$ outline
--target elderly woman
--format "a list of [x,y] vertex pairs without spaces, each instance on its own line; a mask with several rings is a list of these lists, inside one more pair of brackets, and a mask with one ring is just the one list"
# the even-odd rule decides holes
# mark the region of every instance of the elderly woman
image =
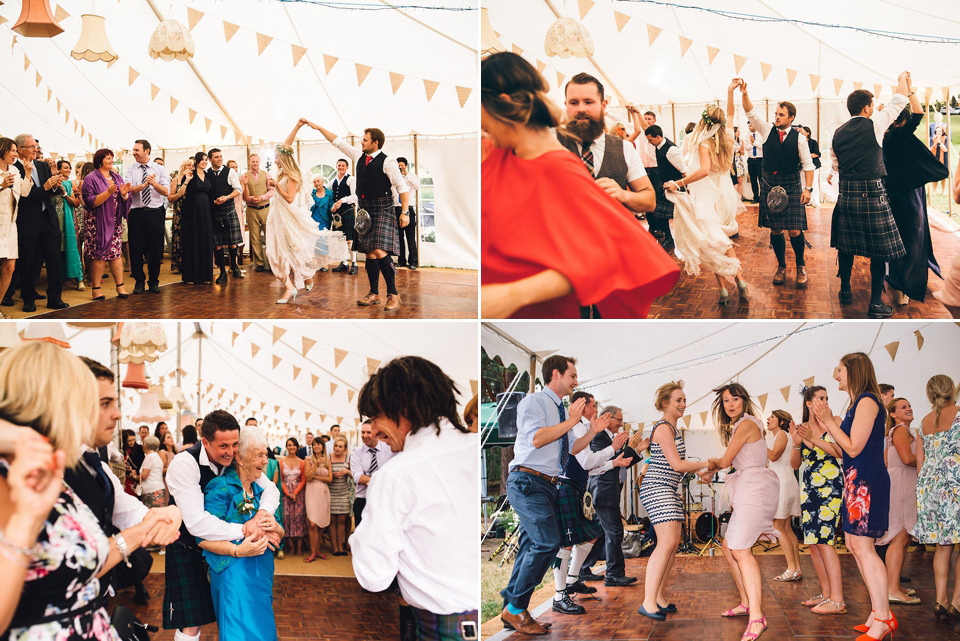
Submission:
[[82,198],[86,214],[85,229],[84,255],[92,260],[91,275],[93,301],[104,300],[101,290],[101,281],[107,263],[116,284],[116,290],[119,298],[128,298],[123,282],[122,243],[123,222],[128,216],[130,204],[129,197],[130,187],[117,172],[113,171],[114,155],[110,149],[99,149],[94,156],[94,171],[87,175],[82,184]]
[[105,608],[97,604],[101,578],[141,544],[171,542],[146,539],[156,522],[150,519],[107,538],[92,511],[63,482],[64,469],[78,464],[82,442],[92,442],[99,418],[97,382],[85,363],[62,348],[45,342],[29,342],[7,350],[0,357],[0,418],[33,429],[18,439],[14,458],[0,458],[0,570],[0,628],[9,639],[56,639],[66,641],[85,639],[120,641]]
[[[252,536],[237,541],[198,541],[210,570],[211,589],[220,637],[224,639],[254,639],[269,641],[278,639],[273,608],[274,557],[267,551],[267,537],[255,542]],[[267,444],[264,432],[257,426],[246,426],[240,432],[237,455],[232,466],[208,484],[204,491],[204,511],[230,523],[244,523],[255,516],[259,508],[262,488],[255,483],[267,465]]]
[[167,503],[166,487],[163,479],[164,463],[158,452],[160,445],[159,439],[155,436],[149,436],[142,442],[145,456],[140,468],[141,498],[146,507],[164,507]]

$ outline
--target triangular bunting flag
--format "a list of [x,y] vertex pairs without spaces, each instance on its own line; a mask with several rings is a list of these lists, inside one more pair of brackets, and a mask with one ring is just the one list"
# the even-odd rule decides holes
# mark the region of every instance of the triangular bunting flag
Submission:
[[155,100],[159,92],[159,88],[155,84],[151,83],[151,100]]
[[834,80],[835,92],[839,97],[840,93],[844,80],[835,78]]
[[693,418],[689,415],[682,416],[686,429],[690,429],[691,418]]
[[594,4],[593,0],[578,0],[578,6],[580,14],[580,19],[583,20],[587,14]]
[[275,414],[279,413],[280,406],[278,405],[274,405]]
[[42,82],[42,78],[38,71],[36,73],[35,79],[36,83],[36,87],[39,87]]
[[296,67],[299,62],[307,50],[305,47],[299,46],[291,43],[294,67]]
[[337,424],[339,424],[343,423],[344,419],[344,417],[342,416],[338,416],[337,419]]
[[426,95],[428,102],[431,100],[440,82],[424,79],[424,83]]
[[352,399],[355,394],[356,393],[352,390],[347,390],[348,401],[352,401]]
[[396,73],[391,71],[389,73],[391,84],[393,94],[396,94],[403,82],[405,77],[403,74]]
[[331,70],[338,60],[338,58],[327,54],[323,54],[325,70],[325,73],[328,75]]
[[805,387],[811,387],[814,385],[815,381],[815,377],[812,376],[804,380],[803,383]]
[[367,357],[367,373],[371,374],[375,372],[379,366],[381,361]]
[[261,412],[265,407],[266,403],[262,401],[260,402],[260,406]]
[[25,53],[23,57],[24,61],[24,71],[25,71],[29,68],[30,62]]
[[862,82],[853,82],[854,90],[859,90],[862,88],[863,84]]
[[188,28],[192,31],[196,25],[204,15],[204,13],[198,10],[188,6],[187,8],[188,22]]
[[240,26],[224,21],[223,23],[225,39],[226,42],[229,42],[236,33]]
[[130,67],[128,71],[128,86],[132,85],[139,75],[137,71],[131,67]]
[[682,36],[678,36],[679,40],[681,53],[681,57],[685,56],[690,47],[693,43],[692,39]]
[[655,41],[658,37],[662,31],[662,29],[653,25],[647,24],[648,38],[649,45],[652,46]]
[[302,370],[303,369],[297,366],[293,366],[293,377],[295,381],[297,378]]
[[258,56],[263,54],[263,52],[272,41],[273,38],[264,34],[257,32]]
[[178,100],[171,96],[170,99],[170,110],[171,114],[174,113],[174,112],[176,108],[179,103]]
[[335,367],[338,367],[346,356],[348,355],[348,351],[337,348],[334,348],[335,356]]
[[475,397],[478,393],[478,388],[479,382],[476,380],[470,379],[471,390],[472,393]]
[[719,49],[711,46],[707,45],[708,60],[708,64],[712,64],[712,63],[719,52]]
[[290,409],[289,412],[291,418],[293,417],[296,410],[292,409]]
[[899,345],[899,341],[894,341],[884,346],[888,352],[890,356],[892,361],[894,361],[898,350]]
[[372,67],[358,63],[355,63],[356,70],[358,82],[358,86],[362,86],[365,79],[372,68]]
[[245,331],[254,323],[250,322],[242,322],[242,330],[240,331]]
[[221,139],[225,139],[226,137],[227,128],[225,124],[220,126],[221,135]]
[[330,385],[330,395],[333,396],[338,386],[336,383],[331,382]]
[[302,337],[302,356],[306,357],[308,353],[316,343],[316,341],[312,339],[306,337]]
[[768,77],[772,69],[772,65],[770,63],[762,62],[760,64],[761,68],[762,78],[765,81]]
[[59,114],[61,110],[61,104],[58,98],[56,100],[57,113]]
[[517,55],[521,55],[522,57],[523,51],[520,47],[515,44],[513,44],[511,48],[512,48],[512,53],[514,53]]
[[786,403],[789,399],[790,384],[780,389],[780,391],[784,398],[784,400]]
[[277,369],[276,368],[282,360],[281,357],[277,356],[278,355],[274,355],[272,356],[273,364],[273,369]]
[[536,65],[538,72],[542,74],[546,67],[546,63],[539,59],[538,60],[537,58]]
[[312,416],[312,412],[305,412],[305,420],[308,421],[309,421],[311,416]]
[[315,374],[311,374],[311,384],[314,389],[319,381],[319,377]]
[[232,332],[232,347],[236,346],[235,345],[236,339],[238,338],[239,334],[236,332]]
[[811,85],[811,91],[816,91],[820,81],[820,76],[813,74],[809,74]]
[[921,350],[924,342],[924,338],[922,335],[920,330],[916,330],[914,333],[916,337],[917,341],[918,352],[920,350]]
[[[874,84],[873,87],[874,91],[874,95],[877,96],[881,93],[882,89],[882,85],[878,84]],[[929,100],[929,95],[927,97]]]
[[113,58],[107,62],[107,67],[108,69],[113,66],[116,62],[118,58]]
[[630,16],[617,11],[613,11],[618,32],[622,32],[622,30],[627,23],[630,19]]
[[192,124],[197,114],[197,112],[191,108],[188,108],[189,118],[189,124]]
[[557,86],[558,88],[563,86],[565,75],[558,71],[556,72],[557,76]]
[[52,88],[51,90],[48,86],[47,90],[48,98],[47,97],[47,102],[49,102],[51,100],[52,96]]
[[69,14],[61,6],[57,6],[55,13],[56,21],[60,22],[69,17]]
[[471,93],[473,89],[464,87],[457,86],[456,89],[460,104],[461,108],[463,108]]
[[708,411],[701,411],[700,414],[701,421],[704,426],[706,426]]
[[761,406],[761,410],[764,410],[768,396],[768,395],[769,394],[766,393],[762,394],[757,397],[759,402]]
[[211,118],[204,117],[205,123],[206,132],[209,133],[212,122]]
[[735,69],[737,74],[739,74],[745,63],[747,59],[746,57],[734,54]]
[[273,344],[275,345],[282,337],[286,332],[286,330],[277,326],[274,326],[273,331]]

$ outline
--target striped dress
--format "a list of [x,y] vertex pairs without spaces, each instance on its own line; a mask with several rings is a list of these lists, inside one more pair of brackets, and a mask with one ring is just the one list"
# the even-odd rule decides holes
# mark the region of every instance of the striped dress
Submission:
[[[661,447],[658,443],[652,443],[650,462],[639,492],[642,504],[653,524],[683,520],[682,502],[679,492],[679,485],[683,474],[673,469],[666,460]],[[651,441],[659,425],[665,424],[673,430],[676,449],[681,460],[685,459],[686,452],[685,443],[680,432],[664,419],[654,424]]]

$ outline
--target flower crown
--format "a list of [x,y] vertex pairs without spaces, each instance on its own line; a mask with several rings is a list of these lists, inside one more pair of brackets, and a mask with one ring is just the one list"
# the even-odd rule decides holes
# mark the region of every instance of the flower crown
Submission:
[[708,115],[708,110],[709,109],[705,108],[701,115],[702,120],[710,126],[717,124],[721,122],[712,118]]
[[276,151],[277,151],[284,154],[289,156],[293,156],[293,154],[292,150],[285,149],[282,145],[278,144],[275,147]]

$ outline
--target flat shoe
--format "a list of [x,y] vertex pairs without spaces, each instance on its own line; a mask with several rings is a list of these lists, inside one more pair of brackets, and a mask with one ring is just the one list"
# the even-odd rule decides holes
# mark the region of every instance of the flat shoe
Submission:
[[645,610],[646,609],[641,604],[638,609],[638,613],[646,617],[656,620],[662,621],[666,620],[666,616],[662,612],[658,611],[652,613]]
[[893,596],[888,596],[889,603],[901,604],[910,605],[916,605],[921,603],[920,599],[916,597],[908,595],[908,599],[901,599],[897,597]]

